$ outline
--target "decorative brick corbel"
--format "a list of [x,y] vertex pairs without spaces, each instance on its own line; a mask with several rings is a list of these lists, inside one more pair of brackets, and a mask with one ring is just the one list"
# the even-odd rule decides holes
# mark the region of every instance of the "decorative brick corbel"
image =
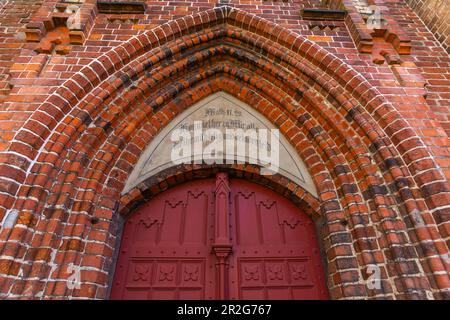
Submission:
[[406,55],[411,53],[411,42],[409,38],[397,24],[393,22],[391,23],[392,19],[387,17],[388,24],[393,24],[393,27],[386,30],[384,38],[387,42],[391,43],[394,48],[398,53],[402,55]]
[[26,38],[24,39],[28,42],[40,42],[42,38],[46,35],[48,29],[53,29],[54,27],[53,25],[48,27],[44,25],[44,21],[34,21],[36,22],[31,22],[26,25],[25,34]]
[[[56,5],[57,11],[62,11],[69,31],[69,36],[70,44],[78,45],[83,44],[88,35],[93,24],[95,18],[97,14],[96,4],[94,0],[85,0],[81,3],[61,2]],[[69,11],[74,10],[71,12]]]
[[351,35],[360,53],[371,53],[373,46],[373,40],[371,35],[368,29],[366,28],[365,23],[360,14],[350,9],[345,20]]
[[301,15],[304,20],[344,20],[346,14],[345,10],[334,9],[320,8],[303,8],[301,12]]
[[381,24],[379,29],[368,28],[367,21],[364,16],[372,13],[370,6],[377,4],[372,0],[342,0],[342,3],[348,12],[346,19],[346,23],[349,29],[351,35],[360,53],[373,53],[374,45],[374,38],[380,38],[391,45],[396,50],[398,54],[403,55],[410,54],[411,49],[411,45],[409,37],[404,32],[395,20],[390,17],[387,7],[381,10],[380,24]]

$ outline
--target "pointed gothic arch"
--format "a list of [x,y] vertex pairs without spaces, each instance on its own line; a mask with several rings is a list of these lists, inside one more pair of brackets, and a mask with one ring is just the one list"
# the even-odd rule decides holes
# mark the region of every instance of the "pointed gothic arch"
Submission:
[[[26,252],[37,256],[42,248],[57,247],[60,264],[50,274],[48,257],[30,266],[13,261],[8,268],[12,274],[21,269],[25,277],[39,277],[28,289],[31,295],[54,296],[58,294],[91,297],[105,297],[108,272],[111,268],[116,231],[117,213],[141,197],[140,190],[133,189],[118,201],[126,179],[145,146],[178,113],[212,93],[225,91],[255,108],[280,129],[305,162],[318,190],[320,208],[314,207],[315,213],[326,219],[324,243],[328,262],[328,284],[332,298],[365,297],[382,297],[413,298],[444,294],[449,282],[444,255],[449,251],[438,230],[439,220],[429,212],[440,205],[435,195],[421,179],[418,161],[430,154],[410,126],[374,87],[344,62],[306,39],[256,16],[226,6],[174,20],[140,35],[109,51],[68,80],[49,97],[16,135],[6,155],[9,160],[19,156],[27,165],[27,174],[3,175],[8,182],[13,178],[22,185],[13,192],[16,198],[11,207],[30,219],[21,218],[8,235],[33,244]],[[90,255],[103,255],[105,268],[96,266],[98,271],[82,289],[69,292],[60,288],[65,283],[64,274],[69,263],[84,264]],[[368,289],[366,267],[374,263],[382,269],[381,289]],[[176,173],[150,185],[153,194],[177,182]],[[31,127],[36,134],[29,149],[17,148],[23,142],[31,143],[26,133]],[[294,194],[305,192],[288,182],[286,190]],[[53,236],[44,238],[32,232],[45,229]],[[104,243],[98,248],[92,249],[93,240]],[[255,176],[254,167],[241,169]],[[447,192],[443,181],[437,193]],[[437,175],[443,176],[432,162]],[[299,198],[310,199],[306,193]],[[16,248],[16,257],[22,253]]]

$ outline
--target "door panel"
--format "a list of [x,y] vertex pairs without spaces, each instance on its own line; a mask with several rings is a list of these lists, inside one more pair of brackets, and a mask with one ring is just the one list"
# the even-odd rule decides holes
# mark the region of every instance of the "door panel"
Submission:
[[111,294],[111,299],[327,299],[327,292],[313,222],[287,199],[262,186],[238,179],[228,180],[227,174],[218,174],[217,179],[206,179],[183,184],[160,194],[142,206],[126,221]]

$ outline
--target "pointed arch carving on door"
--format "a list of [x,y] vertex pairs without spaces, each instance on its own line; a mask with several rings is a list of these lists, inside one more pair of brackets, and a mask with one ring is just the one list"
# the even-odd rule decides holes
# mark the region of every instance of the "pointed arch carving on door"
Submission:
[[[171,139],[173,132],[182,128],[193,127],[195,122],[204,123],[205,130],[211,128],[220,130],[224,135],[227,129],[235,130],[237,125],[244,131],[248,129],[256,131],[260,129],[268,130],[277,129],[273,124],[249,106],[230,95],[224,92],[217,92],[198,102],[181,113],[177,116],[153,138],[151,142],[142,153],[127,181],[121,194],[125,194],[140,183],[164,170],[177,165],[171,158],[171,154],[174,143]],[[281,133],[279,143],[279,155],[277,155],[277,162],[276,172],[302,187],[315,197],[318,197],[317,190],[305,164],[285,137]],[[189,159],[185,159],[183,163],[193,164],[195,155],[193,154]],[[233,153],[234,163],[237,163],[236,148]],[[245,149],[248,153],[249,147],[249,142],[245,142]],[[256,162],[257,166],[262,166],[256,159],[249,159]],[[220,164],[225,163],[225,159],[220,159]],[[217,115],[212,115],[212,110],[216,111]],[[191,128],[190,133],[193,138],[193,132]]]

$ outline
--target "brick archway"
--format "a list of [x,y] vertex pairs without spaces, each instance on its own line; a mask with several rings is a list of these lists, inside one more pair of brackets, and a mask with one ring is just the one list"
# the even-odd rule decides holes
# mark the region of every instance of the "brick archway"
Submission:
[[[3,279],[2,290],[16,295],[52,297],[75,296],[105,298],[116,233],[114,224],[116,213],[121,204],[117,200],[126,178],[144,146],[178,113],[209,94],[222,90],[234,95],[255,108],[281,129],[306,163],[319,191],[321,214],[327,219],[325,245],[329,267],[329,289],[333,298],[370,297],[423,298],[433,296],[442,298],[449,283],[444,256],[449,251],[439,232],[446,234],[445,224],[437,225],[442,213],[436,210],[446,198],[446,184],[434,163],[418,162],[429,154],[410,126],[364,78],[336,57],[301,37],[261,18],[226,6],[169,22],[135,38],[112,50],[80,71],[47,99],[18,133],[3,156],[6,163],[13,164],[21,161],[24,171],[12,167],[0,172],[9,195],[7,213],[18,212],[20,217],[14,227],[2,230],[2,237],[26,244],[18,247],[3,246],[2,253],[12,258],[2,261],[2,272],[8,276]],[[81,274],[86,280],[80,289],[68,290],[66,286],[67,266],[71,263],[87,268]],[[380,265],[383,285],[377,290],[367,289],[366,267],[372,264]],[[419,175],[424,167],[435,168],[433,177]],[[35,231],[44,231],[50,235],[45,237]],[[158,187],[163,188],[168,182],[161,181]],[[30,129],[39,135],[30,135]]]

